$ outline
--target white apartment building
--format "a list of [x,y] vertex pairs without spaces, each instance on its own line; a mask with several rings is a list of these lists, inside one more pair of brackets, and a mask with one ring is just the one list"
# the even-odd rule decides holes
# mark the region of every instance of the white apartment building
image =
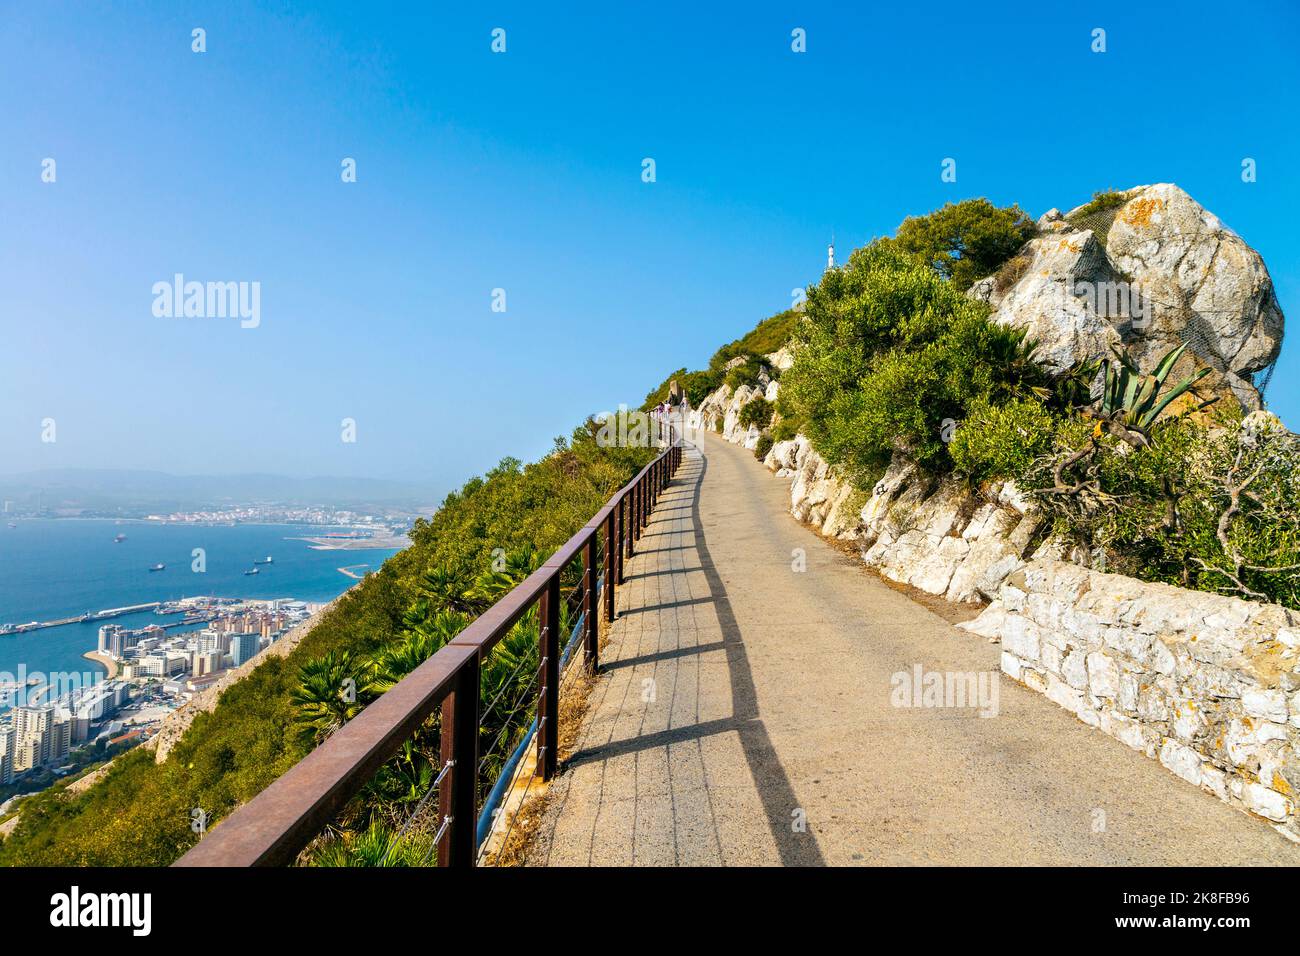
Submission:
[[15,733],[12,727],[0,727],[0,785],[6,785],[12,783],[14,775]]

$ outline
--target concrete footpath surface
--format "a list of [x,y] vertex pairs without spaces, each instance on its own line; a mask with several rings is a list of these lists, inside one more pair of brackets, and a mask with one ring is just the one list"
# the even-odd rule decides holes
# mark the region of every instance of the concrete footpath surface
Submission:
[[[745,451],[710,435],[693,447],[661,500],[618,593],[619,612],[575,753],[556,780],[528,857],[530,865],[908,865],[912,864],[1131,865],[1300,864],[1300,849],[1260,822],[1185,784],[1156,763],[1089,728],[1044,698],[997,674],[998,646],[957,629],[868,573],[860,563],[824,542],[788,515],[788,490]],[[980,707],[900,706],[899,685],[914,686],[918,664],[922,675],[950,674],[997,683],[996,715],[982,717]]]

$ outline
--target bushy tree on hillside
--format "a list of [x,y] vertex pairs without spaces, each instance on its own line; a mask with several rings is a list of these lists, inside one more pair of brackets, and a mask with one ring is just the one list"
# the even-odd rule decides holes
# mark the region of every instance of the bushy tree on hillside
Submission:
[[950,279],[957,290],[964,291],[978,279],[993,274],[1006,262],[1035,234],[1034,221],[1019,206],[997,207],[982,197],[946,204],[940,209],[923,216],[909,217],[901,224],[894,238],[886,241],[929,264],[941,275]]
[[891,243],[877,242],[854,252],[844,268],[828,271],[808,295],[807,320],[799,325],[795,364],[783,375],[780,398],[801,419],[818,451],[858,481],[872,481],[896,450],[905,450],[923,463],[945,471],[949,466],[943,431],[944,420],[960,420],[979,402],[1005,402],[1042,386],[1046,376],[1030,358],[1033,346],[1020,331],[989,322],[987,306],[968,300],[948,281]]
[[710,369],[691,371],[681,368],[671,374],[658,386],[647,394],[642,410],[648,410],[668,399],[672,382],[676,381],[679,388],[693,407],[697,407],[709,393],[715,390],[722,384],[723,376],[721,372]]

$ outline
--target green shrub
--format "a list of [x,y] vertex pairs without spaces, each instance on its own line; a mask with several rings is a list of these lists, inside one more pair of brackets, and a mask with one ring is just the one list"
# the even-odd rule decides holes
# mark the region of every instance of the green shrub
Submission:
[[756,426],[761,429],[767,428],[771,421],[775,406],[761,397],[751,401],[741,407],[738,417],[740,424],[746,428]]
[[820,454],[854,480],[880,472],[896,449],[905,451],[928,467],[945,471],[952,467],[941,432],[945,419],[964,420],[979,401],[999,403],[1030,394],[1047,379],[1031,358],[1032,344],[1025,341],[1023,332],[989,322],[987,306],[969,300],[934,271],[886,242],[855,250],[845,268],[828,271],[807,299],[807,321],[800,324],[795,363],[783,376],[780,400],[791,408]]
[[762,361],[756,358],[750,357],[742,363],[727,371],[725,375],[724,381],[734,392],[743,386],[750,387],[759,387],[761,383],[760,374],[764,368]]
[[1124,193],[1111,190],[1094,192],[1092,200],[1067,216],[1067,221],[1074,227],[1090,229],[1099,243],[1104,245],[1119,208],[1127,202],[1127,197]]
[[790,440],[796,437],[800,430],[800,426],[797,419],[783,417],[774,427],[772,433],[774,440],[778,442]]
[[950,279],[958,291],[964,291],[978,279],[993,274],[1019,251],[1035,232],[1034,221],[1017,206],[998,208],[986,199],[979,198],[948,204],[928,215],[906,218],[889,243],[931,266],[942,276]]
[[769,434],[760,435],[755,451],[755,457],[760,461],[764,460],[767,456],[774,444],[774,438]]
[[[1056,456],[1031,469],[1022,484],[1033,492],[1054,532],[1105,555],[1108,569],[1140,578],[1300,607],[1300,442],[1277,424],[1261,428],[1236,420],[1230,411],[1220,413],[1212,428],[1187,417],[1158,421],[1146,446],[1138,447],[1097,429],[1094,422],[1079,419],[1058,431]],[[1068,466],[1063,466],[1082,450],[1088,453]]]
[[1051,451],[1056,422],[1040,400],[1032,397],[1014,400],[1003,405],[992,405],[982,400],[974,404],[967,419],[957,424],[950,446],[950,454],[956,468],[974,481],[1018,479],[1025,475],[1036,460]]
[[648,410],[669,399],[671,383],[675,380],[692,407],[698,407],[707,395],[718,388],[722,384],[723,376],[719,371],[705,370],[689,372],[683,368],[671,374],[658,386],[647,394],[642,410]]
[[1123,192],[1112,190],[1102,190],[1094,193],[1092,199],[1073,213],[1071,219],[1082,218],[1097,213],[1116,209],[1127,202],[1127,195]]

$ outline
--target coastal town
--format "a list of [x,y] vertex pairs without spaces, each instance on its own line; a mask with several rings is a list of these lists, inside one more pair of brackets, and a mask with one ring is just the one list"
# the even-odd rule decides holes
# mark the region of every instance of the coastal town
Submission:
[[[99,627],[97,647],[83,655],[107,669],[103,680],[96,674],[0,675],[0,787],[22,782],[24,776],[60,777],[77,771],[79,763],[69,758],[88,745],[119,750],[149,740],[168,716],[230,672],[256,657],[323,606],[291,599],[245,600],[209,597],[192,597],[160,604],[154,612],[161,616],[180,616],[179,620],[131,629],[110,622]],[[192,629],[174,634],[172,629],[188,626]]]

